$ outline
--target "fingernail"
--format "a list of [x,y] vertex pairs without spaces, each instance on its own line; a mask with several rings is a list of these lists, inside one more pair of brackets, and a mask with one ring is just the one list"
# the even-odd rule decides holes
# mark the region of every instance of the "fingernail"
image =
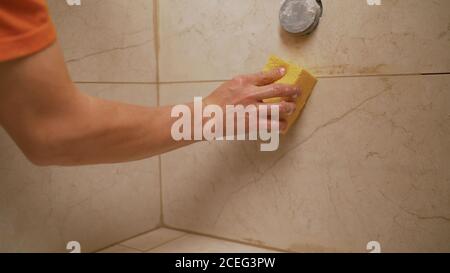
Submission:
[[279,69],[279,70],[282,75],[284,75],[286,72],[286,68],[282,67]]

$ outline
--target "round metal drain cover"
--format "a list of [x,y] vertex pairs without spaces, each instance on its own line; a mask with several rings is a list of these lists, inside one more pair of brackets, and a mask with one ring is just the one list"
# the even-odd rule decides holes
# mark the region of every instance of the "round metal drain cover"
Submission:
[[280,11],[280,21],[281,25],[285,31],[295,34],[306,35],[312,32],[316,28],[319,23],[322,12],[322,5],[321,0],[285,0],[282,5]]

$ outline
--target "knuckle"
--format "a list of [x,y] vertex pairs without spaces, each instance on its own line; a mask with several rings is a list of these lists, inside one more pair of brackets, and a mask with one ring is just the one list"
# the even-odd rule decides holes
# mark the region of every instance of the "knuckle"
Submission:
[[288,86],[284,86],[283,89],[283,96],[287,97],[291,95],[292,95],[294,89],[292,87]]
[[284,91],[284,87],[280,85],[273,85],[273,88],[272,86],[274,93],[275,93],[279,95],[282,95]]

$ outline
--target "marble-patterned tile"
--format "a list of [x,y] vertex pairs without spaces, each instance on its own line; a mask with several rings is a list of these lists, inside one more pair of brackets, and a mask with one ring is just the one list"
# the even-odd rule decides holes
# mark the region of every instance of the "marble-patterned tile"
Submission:
[[72,77],[74,81],[91,82],[156,82],[156,59],[154,37],[153,0],[135,0],[131,1],[113,0],[96,0],[82,1],[82,6],[68,6],[65,1],[57,0],[49,0],[48,3],[51,14],[58,31],[58,37],[64,51],[65,59]]
[[222,84],[224,82],[211,82],[207,83],[182,83],[164,84],[160,84],[160,99],[161,105],[172,105],[185,103],[189,102],[193,102],[194,97],[206,97]]
[[[36,167],[30,164],[3,129],[0,133],[0,213],[0,252],[66,252],[66,244],[70,241],[80,241],[82,252],[91,252],[155,228],[160,224],[160,189],[158,159],[154,158],[133,163],[67,168],[52,167],[46,168]],[[109,99],[152,106],[156,105],[156,85],[82,84],[79,88],[90,94]]]
[[[383,251],[450,251],[450,202],[450,170],[447,165],[450,160],[450,75],[431,76],[361,77],[321,79],[301,118],[286,137],[282,138],[279,150],[271,153],[259,152],[259,143],[243,142],[200,143],[162,156],[163,211],[165,222],[170,226],[291,251],[347,251],[364,252],[369,241],[380,241]],[[191,84],[161,84],[161,104],[174,104],[192,100],[193,95],[207,95],[218,83]]]
[[49,190],[49,182],[51,178],[51,170],[48,168],[38,168],[31,164],[21,152],[1,126],[0,129],[0,229],[0,253],[7,252],[29,252],[38,249],[40,245],[42,251],[51,251],[57,249],[62,251],[66,248],[61,239],[58,239],[59,231],[53,217],[48,217],[52,212],[51,206],[48,194]]
[[142,253],[142,252],[135,249],[130,248],[122,245],[117,245],[110,247],[106,249],[102,250],[96,253],[106,253],[104,254],[113,253]]
[[152,253],[274,253],[276,252],[267,249],[255,247],[248,245],[222,240],[212,238],[203,236],[189,234],[178,239],[170,242],[147,252]]
[[313,34],[305,38],[291,36],[280,30],[278,16],[281,1],[267,0],[175,0],[171,1],[160,1],[160,77],[162,81],[225,80],[239,74],[259,71],[265,63],[269,54],[276,54],[299,63],[318,75],[370,75],[430,72],[450,72],[450,52],[448,48],[450,36],[450,1],[446,0],[425,1],[421,0],[409,0],[383,1],[381,6],[369,6],[365,0],[323,0],[324,13],[318,28]]
[[163,228],[158,229],[147,233],[121,243],[121,245],[135,249],[141,250],[142,251],[146,251],[164,244],[170,241],[172,241],[185,235],[186,233],[171,229]]
[[99,98],[116,101],[132,104],[146,106],[157,106],[157,89],[156,84],[113,84],[91,83],[88,84],[77,84],[80,91]]

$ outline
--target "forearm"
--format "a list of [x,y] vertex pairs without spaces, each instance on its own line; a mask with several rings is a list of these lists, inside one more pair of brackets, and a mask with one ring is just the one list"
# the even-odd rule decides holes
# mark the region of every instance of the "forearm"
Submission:
[[143,159],[169,151],[193,143],[189,141],[174,141],[171,135],[171,127],[174,121],[171,117],[171,107],[145,107],[104,100],[92,97],[81,95],[82,97],[75,109],[55,118],[42,122],[40,127],[44,129],[45,135],[40,138],[47,142],[40,145],[45,148],[40,156],[43,165],[77,165],[124,162]]
[[189,144],[189,142],[175,142],[172,138],[170,132],[172,121],[170,115],[171,107],[160,107],[150,108],[103,100],[89,96],[79,91],[68,75],[60,49],[57,43],[47,49],[30,57],[0,64],[0,125],[4,127],[29,159],[39,165],[77,165],[122,162],[141,159],[165,152]]

